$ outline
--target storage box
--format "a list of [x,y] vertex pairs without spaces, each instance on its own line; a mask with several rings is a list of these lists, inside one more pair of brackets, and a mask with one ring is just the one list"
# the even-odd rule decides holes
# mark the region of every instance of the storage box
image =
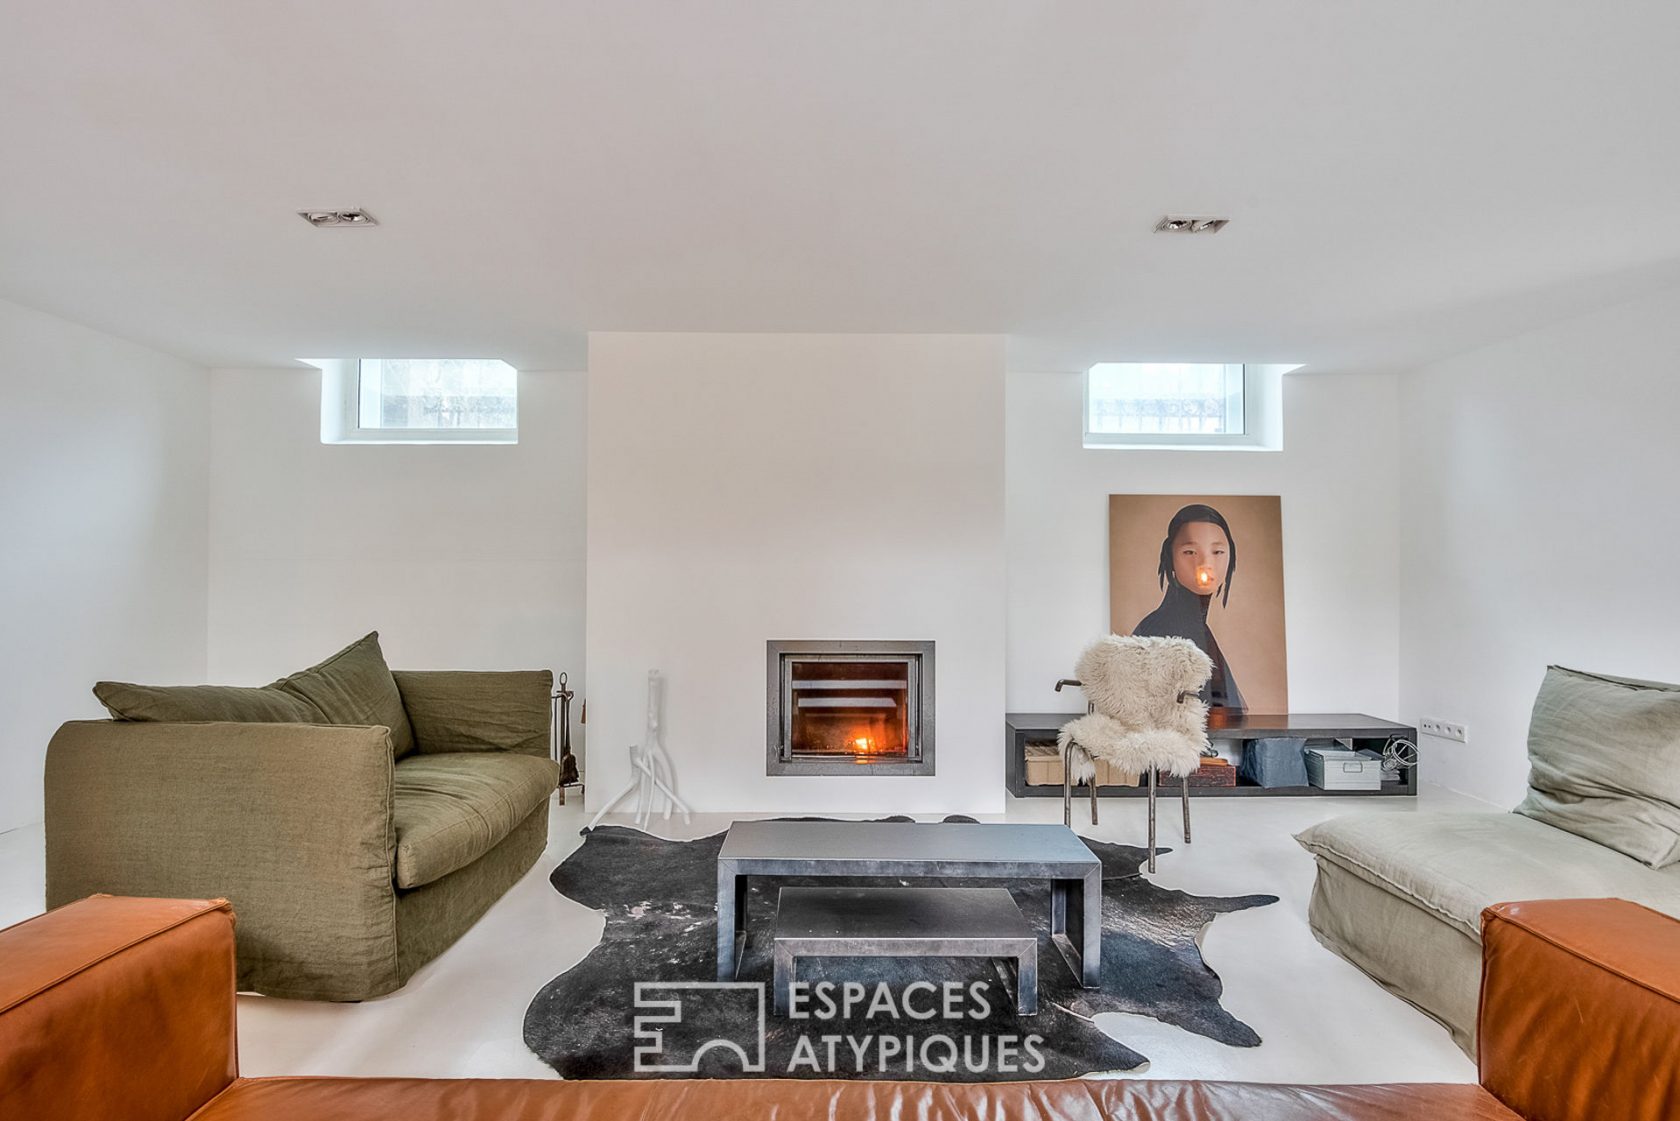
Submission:
[[1028,743],[1025,748],[1025,783],[1031,786],[1061,786],[1063,781],[1063,763],[1053,744],[1036,744]]
[[[1054,786],[1059,787],[1063,785],[1063,761],[1055,745],[1046,743],[1028,743],[1025,749],[1025,783],[1030,786]],[[1137,786],[1141,776],[1118,770],[1106,762],[1098,760],[1096,764],[1097,771],[1096,775],[1099,786]]]
[[1104,761],[1099,761],[1097,774],[1099,786],[1138,786],[1141,776],[1137,774],[1123,771]]
[[[1237,777],[1237,768],[1228,759],[1208,757],[1203,759],[1200,766],[1188,776],[1188,784],[1192,787],[1235,787]],[[1182,781],[1174,776],[1163,775],[1160,781],[1163,786],[1177,787]]]
[[1245,780],[1264,788],[1302,787],[1310,784],[1304,754],[1307,744],[1306,738],[1297,737],[1272,737],[1252,740],[1245,744],[1240,773]]
[[1380,758],[1351,750],[1316,747],[1310,747],[1304,752],[1309,779],[1312,785],[1327,790],[1380,790],[1382,781],[1382,768]]
[[[1400,767],[1390,768],[1383,765],[1381,773],[1383,785],[1397,785],[1403,782],[1405,777]],[[1384,754],[1367,749],[1360,749],[1360,754],[1365,755],[1375,760],[1381,765],[1384,761]]]

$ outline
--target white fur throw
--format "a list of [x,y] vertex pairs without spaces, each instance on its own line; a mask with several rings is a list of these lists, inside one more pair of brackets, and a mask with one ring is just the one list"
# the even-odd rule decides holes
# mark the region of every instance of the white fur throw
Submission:
[[1103,759],[1123,771],[1140,774],[1152,769],[1183,778],[1200,766],[1201,753],[1207,746],[1207,705],[1198,695],[1213,671],[1209,657],[1188,639],[1112,635],[1088,647],[1077,662],[1076,671],[1095,712],[1067,723],[1058,734],[1058,743],[1077,781],[1087,781],[1094,773],[1093,757]]

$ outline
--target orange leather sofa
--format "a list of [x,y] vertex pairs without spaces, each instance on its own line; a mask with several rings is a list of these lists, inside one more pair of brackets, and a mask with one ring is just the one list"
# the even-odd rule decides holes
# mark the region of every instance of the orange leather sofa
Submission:
[[[753,1119],[1062,1121],[1209,1121],[1413,1121],[1673,1121],[1680,1116],[1680,923],[1627,902],[1607,900],[1502,904],[1484,914],[1485,964],[1479,1037],[1481,1085],[1302,1086],[1182,1081],[1088,1080],[978,1084],[794,1080],[597,1082],[319,1078],[239,1078],[236,1061],[233,914],[225,903],[93,896],[0,932],[0,1115],[8,1121],[502,1121],[672,1121]],[[1345,1044],[1382,1046],[1376,1039]]]

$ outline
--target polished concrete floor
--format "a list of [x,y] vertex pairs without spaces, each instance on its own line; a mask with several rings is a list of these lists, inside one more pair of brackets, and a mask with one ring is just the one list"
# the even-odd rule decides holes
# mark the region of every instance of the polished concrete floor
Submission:
[[[1203,956],[1225,981],[1225,1006],[1259,1032],[1265,1043],[1257,1048],[1230,1048],[1143,1016],[1103,1015],[1098,1025],[1152,1060],[1132,1076],[1303,1082],[1474,1081],[1475,1069],[1439,1026],[1318,945],[1305,923],[1313,864],[1291,836],[1323,818],[1351,812],[1408,813],[1419,809],[1489,811],[1493,807],[1428,786],[1417,800],[1324,798],[1206,799],[1193,803],[1195,842],[1160,858],[1157,883],[1201,894],[1273,893],[1280,903],[1221,917],[1205,932]],[[321,1004],[248,996],[239,998],[240,1068],[247,1075],[294,1074],[425,1076],[552,1077],[552,1072],[525,1048],[521,1035],[523,1012],[539,987],[580,959],[599,940],[601,916],[553,892],[547,874],[581,842],[577,832],[588,821],[575,797],[553,813],[550,844],[539,862],[466,936],[395,994],[358,1004]],[[0,926],[39,911],[43,892],[41,828],[35,825],[0,835]],[[1113,799],[1102,802],[1100,826],[1084,825],[1082,804],[1075,811],[1075,829],[1102,840],[1142,844],[1145,803]],[[1005,820],[1060,821],[1060,801],[1052,799],[1010,799]],[[660,821],[656,830],[670,836],[697,836],[726,827],[734,815],[700,815],[691,826]],[[1163,812],[1162,844],[1176,845],[1175,813]]]

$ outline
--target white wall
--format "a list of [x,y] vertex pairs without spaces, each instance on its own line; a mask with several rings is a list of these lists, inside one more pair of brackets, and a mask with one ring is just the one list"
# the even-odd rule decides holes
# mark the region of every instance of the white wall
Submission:
[[207,373],[191,364],[38,312],[0,302],[0,639],[0,831],[42,819],[42,769],[47,742],[60,722],[105,715],[89,690],[96,680],[197,681],[205,672]]
[[1078,692],[1054,693],[1054,681],[1072,675],[1074,660],[1086,644],[1108,632],[1108,494],[1278,494],[1282,500],[1289,700],[1294,711],[1363,712],[1386,719],[1398,715],[1398,578],[1396,490],[1400,461],[1395,432],[1396,380],[1393,376],[1291,375],[1284,377],[1282,451],[1156,451],[1082,448],[1082,374],[1012,373],[1008,379],[1007,416],[1008,550],[1008,710],[1049,713],[1083,709]]
[[[623,747],[642,738],[647,670],[659,667],[667,679],[666,741],[691,804],[705,810],[992,812],[1001,811],[1004,622],[1003,397],[1004,340],[996,336],[594,334],[590,337],[588,630],[593,806],[612,794],[629,776]],[[936,776],[817,778],[765,775],[765,641],[803,638],[934,640],[936,644]]]
[[519,385],[520,439],[517,445],[322,445],[320,373],[312,368],[213,371],[212,380],[208,670],[217,682],[258,684],[313,663],[370,630],[377,630],[393,668],[540,669],[568,672],[582,694],[584,571],[584,374],[522,372]]
[[1433,780],[1506,806],[1521,798],[1526,778],[1525,737],[1532,701],[1547,663],[1680,682],[1680,582],[1674,575],[1680,551],[1680,436],[1680,292],[1673,291],[1579,318],[1425,367],[1401,378],[1400,421],[1408,439],[1401,512],[1405,525],[1401,639],[1403,711],[1468,725],[1469,743],[1425,740],[1426,774]]

